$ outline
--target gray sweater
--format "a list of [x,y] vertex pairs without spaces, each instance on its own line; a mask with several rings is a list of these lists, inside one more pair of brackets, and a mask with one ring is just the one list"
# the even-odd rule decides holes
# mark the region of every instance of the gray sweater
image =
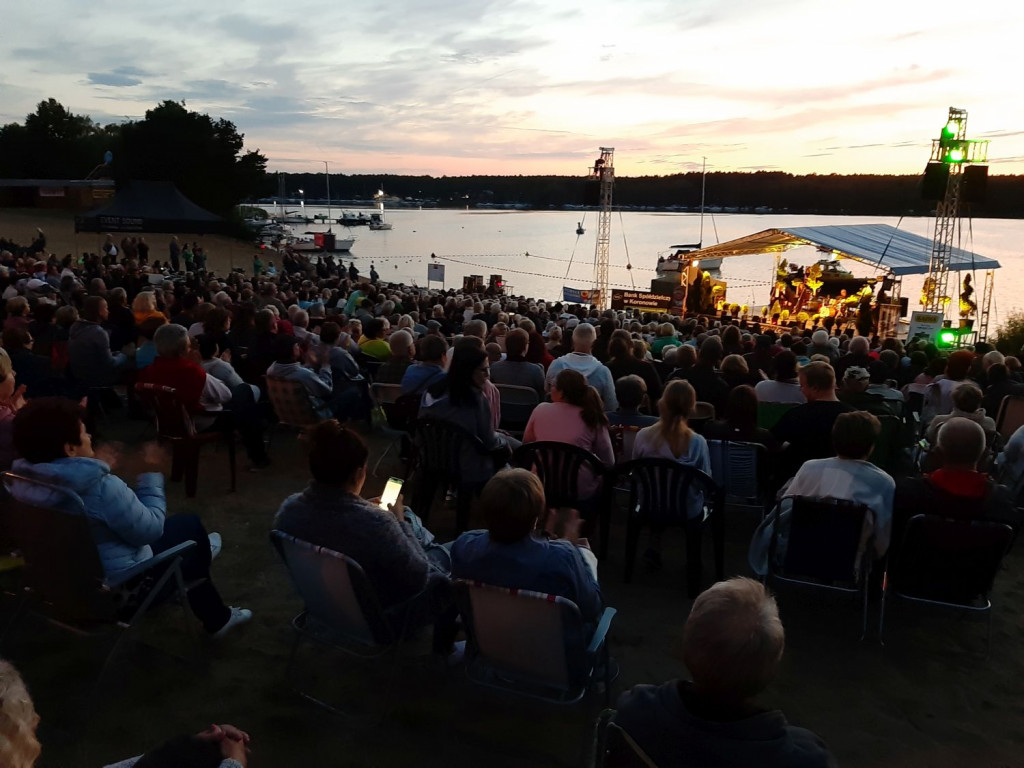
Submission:
[[299,539],[342,553],[355,560],[362,567],[385,609],[409,599],[425,588],[431,571],[424,550],[414,536],[409,523],[399,523],[392,514],[345,490],[312,481],[303,492],[292,495],[284,501],[275,518],[274,527]]

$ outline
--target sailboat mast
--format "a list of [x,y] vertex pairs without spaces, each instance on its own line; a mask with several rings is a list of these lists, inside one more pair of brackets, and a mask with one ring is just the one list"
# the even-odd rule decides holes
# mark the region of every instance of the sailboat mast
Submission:
[[702,248],[703,238],[703,221],[705,209],[706,172],[706,157],[702,157],[702,186],[700,212],[700,219],[699,240],[698,249]]
[[330,226],[332,222],[331,211],[331,201],[329,181],[329,169],[327,161],[323,161],[325,166],[326,195],[327,199],[328,214],[329,232],[330,230]]

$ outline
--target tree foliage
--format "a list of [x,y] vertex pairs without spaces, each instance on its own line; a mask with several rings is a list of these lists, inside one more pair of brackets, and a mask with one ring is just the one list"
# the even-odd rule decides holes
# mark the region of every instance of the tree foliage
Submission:
[[1024,348],[1024,313],[1017,311],[1011,313],[996,331],[994,342],[997,349],[1007,355],[1019,355]]
[[147,112],[144,119],[101,127],[87,116],[74,115],[53,98],[39,103],[35,112],[27,116],[23,124],[14,123],[0,127],[0,178],[86,178],[102,162],[106,151],[113,151],[113,168],[105,170],[121,183],[133,179],[172,181],[190,199],[214,212],[226,214],[241,200],[266,194],[266,158],[257,151],[245,151],[244,137],[230,121],[188,110],[183,103],[165,101]]

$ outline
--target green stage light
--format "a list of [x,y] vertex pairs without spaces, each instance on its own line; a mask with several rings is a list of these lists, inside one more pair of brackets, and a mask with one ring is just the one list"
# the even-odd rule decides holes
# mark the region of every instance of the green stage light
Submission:
[[946,124],[942,130],[942,137],[946,139],[952,138],[956,136],[959,125],[955,121],[951,121]]
[[938,336],[938,342],[940,346],[952,346],[957,342],[958,334],[953,330],[942,330]]
[[965,156],[965,152],[961,149],[952,149],[948,154],[948,158],[949,162],[958,163],[964,162]]

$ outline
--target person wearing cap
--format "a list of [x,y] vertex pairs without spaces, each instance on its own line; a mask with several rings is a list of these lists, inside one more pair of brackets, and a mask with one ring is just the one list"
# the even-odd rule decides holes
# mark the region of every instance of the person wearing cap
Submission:
[[897,402],[872,393],[868,391],[871,381],[869,371],[859,366],[850,366],[846,371],[838,392],[838,400],[858,410],[863,410],[878,416],[894,416],[898,418],[902,417],[902,402]]

